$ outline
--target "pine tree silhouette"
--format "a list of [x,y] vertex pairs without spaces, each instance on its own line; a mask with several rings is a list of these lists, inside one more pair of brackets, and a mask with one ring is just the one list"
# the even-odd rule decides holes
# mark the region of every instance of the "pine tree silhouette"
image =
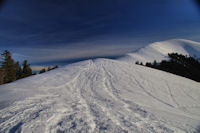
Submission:
[[32,74],[32,68],[31,70],[29,63],[28,65],[27,60],[24,60],[23,64],[22,75],[23,79],[25,77],[31,76]]
[[2,53],[4,54],[1,54],[3,59],[2,66],[2,68],[4,71],[5,72],[4,83],[8,83],[16,80],[16,72],[14,60],[12,59],[11,54],[9,51],[6,50]]

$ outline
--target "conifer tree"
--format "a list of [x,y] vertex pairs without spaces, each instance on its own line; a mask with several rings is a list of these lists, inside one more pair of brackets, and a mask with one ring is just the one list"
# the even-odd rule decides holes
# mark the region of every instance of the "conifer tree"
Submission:
[[28,65],[27,60],[24,60],[23,64],[22,75],[23,79],[25,77],[31,76],[32,74],[32,68],[31,70],[29,63]]
[[1,67],[0,70],[0,85],[4,83],[5,72]]
[[53,69],[59,68],[59,66],[57,65],[53,67],[55,68]]
[[16,62],[15,66],[16,70],[16,78],[18,79],[22,78],[22,73],[23,75],[22,70],[22,69],[19,63],[20,62]]
[[47,71],[45,69],[44,67],[42,70],[40,70],[39,74],[41,74]]
[[2,65],[2,69],[4,70],[5,74],[4,79],[4,83],[8,83],[16,80],[16,72],[14,60],[12,59],[11,54],[9,51],[6,50],[2,53],[4,54],[1,54],[3,60]]
[[48,71],[52,70],[51,66],[50,68],[49,66],[47,70]]
[[185,77],[200,82],[200,64],[199,60],[193,57],[176,53],[169,53],[168,56],[169,56],[169,60],[163,60],[159,63],[158,64],[155,60],[153,63],[146,63],[146,66],[149,67],[154,68],[168,72]]

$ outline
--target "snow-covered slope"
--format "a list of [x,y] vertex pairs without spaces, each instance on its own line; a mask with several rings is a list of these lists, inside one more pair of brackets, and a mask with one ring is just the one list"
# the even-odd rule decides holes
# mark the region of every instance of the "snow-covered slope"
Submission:
[[179,53],[179,54],[195,56],[199,58],[200,58],[200,43],[188,40],[180,39],[172,39],[174,40],[169,40],[160,42],[156,42],[149,45],[133,53],[129,53],[128,55],[121,59],[124,59],[122,60],[135,61],[140,61],[145,63],[146,62],[153,62],[154,60],[159,61],[164,60],[162,59],[167,59],[168,52],[169,53]]
[[150,132],[157,133],[188,132],[194,132],[200,123],[200,83],[178,76],[149,68],[133,64],[126,61],[105,59],[98,59],[96,60],[89,60],[70,65],[39,75],[20,80],[10,84],[0,86],[0,132],[47,133],[55,132],[92,133],[104,132],[109,133],[146,133]]

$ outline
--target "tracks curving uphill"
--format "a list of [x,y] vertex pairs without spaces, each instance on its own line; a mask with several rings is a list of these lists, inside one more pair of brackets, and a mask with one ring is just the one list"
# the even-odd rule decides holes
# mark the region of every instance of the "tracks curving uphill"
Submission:
[[[48,74],[45,79],[41,77],[38,89],[44,90],[43,92],[34,96],[25,98],[24,100],[17,101],[10,105],[0,110],[0,132],[20,132],[27,133],[31,132],[42,133],[80,133],[140,133],[156,133],[191,132],[195,131],[194,125],[197,124],[200,118],[196,113],[196,111],[200,110],[198,100],[200,100],[198,87],[200,87],[198,83],[188,84],[192,81],[157,71],[152,69],[154,75],[149,71],[150,69],[118,61],[103,59],[99,59],[94,61],[91,60],[61,69],[59,76],[57,71]],[[179,107],[188,107],[189,105],[193,105],[195,107],[195,111],[191,110],[186,110]],[[177,92],[174,88],[172,93],[171,87],[173,85],[177,88],[184,88],[183,92]],[[185,95],[188,88],[197,92],[195,93]],[[177,86],[177,82],[178,82],[183,80],[186,82],[181,85]],[[159,80],[166,81],[164,82],[156,82]],[[183,95],[187,102],[182,99]],[[173,81],[174,78],[179,81]]]

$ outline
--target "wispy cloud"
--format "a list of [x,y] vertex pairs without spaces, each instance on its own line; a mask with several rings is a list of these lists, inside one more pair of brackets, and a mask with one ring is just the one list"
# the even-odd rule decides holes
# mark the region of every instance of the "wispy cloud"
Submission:
[[93,45],[89,46],[84,44],[76,44],[73,48],[71,45],[55,48],[56,47],[50,48],[14,48],[13,50],[20,52],[18,53],[23,53],[23,55],[17,53],[13,54],[18,59],[22,60],[26,59],[33,63],[42,62],[54,61],[59,60],[64,60],[80,58],[92,57],[105,56],[117,56],[122,55],[128,52],[130,52],[138,48],[138,46],[136,45],[112,45]]

